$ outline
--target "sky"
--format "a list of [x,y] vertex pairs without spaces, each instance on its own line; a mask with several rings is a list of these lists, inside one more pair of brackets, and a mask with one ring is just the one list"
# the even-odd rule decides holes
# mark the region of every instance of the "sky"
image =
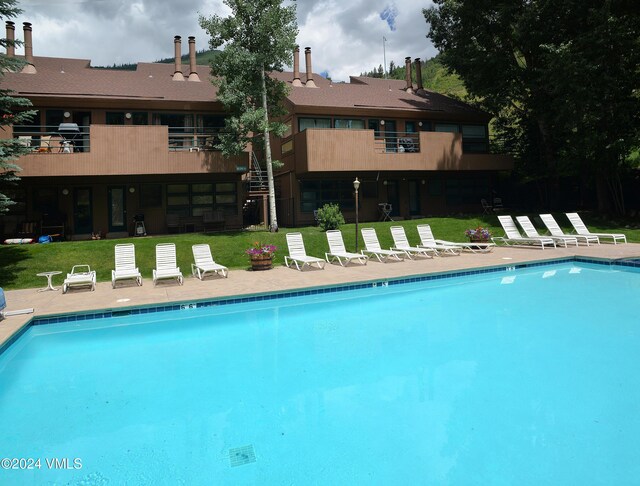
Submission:
[[[90,59],[93,66],[154,61],[174,56],[173,37],[178,34],[183,37],[182,49],[184,55],[188,52],[187,36],[196,36],[196,50],[208,49],[208,35],[198,26],[199,13],[207,17],[213,14],[225,16],[231,13],[221,0],[18,0],[18,6],[24,11],[16,19],[16,38],[23,40],[22,22],[31,22],[33,30],[33,56],[64,57]],[[421,10],[430,5],[431,0],[298,0],[296,4],[299,32],[297,39],[302,51],[311,46],[313,71],[317,73],[328,73],[334,81],[348,81],[348,76],[371,70],[383,64],[385,49],[387,64],[392,61],[403,66],[405,57],[429,59],[437,52],[426,37],[427,26]],[[305,70],[303,53],[301,59],[301,71]],[[16,53],[23,54],[23,47],[18,47]]]

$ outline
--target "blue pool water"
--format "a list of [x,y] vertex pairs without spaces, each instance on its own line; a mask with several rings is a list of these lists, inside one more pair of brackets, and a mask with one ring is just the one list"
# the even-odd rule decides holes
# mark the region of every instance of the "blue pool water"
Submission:
[[317,484],[589,485],[636,484],[640,481],[640,340],[638,312],[640,273],[597,265],[568,263],[498,273],[234,305],[32,327],[0,356],[0,457],[41,459],[40,469],[0,470],[0,484],[132,484],[300,485]]

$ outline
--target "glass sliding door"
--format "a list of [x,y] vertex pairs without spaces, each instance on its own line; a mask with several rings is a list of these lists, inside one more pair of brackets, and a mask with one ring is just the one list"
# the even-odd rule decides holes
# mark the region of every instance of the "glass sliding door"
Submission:
[[93,227],[92,202],[92,192],[91,188],[74,188],[74,234],[90,234],[94,231]]
[[126,231],[126,191],[125,186],[111,186],[108,190],[109,227],[109,232],[119,232]]

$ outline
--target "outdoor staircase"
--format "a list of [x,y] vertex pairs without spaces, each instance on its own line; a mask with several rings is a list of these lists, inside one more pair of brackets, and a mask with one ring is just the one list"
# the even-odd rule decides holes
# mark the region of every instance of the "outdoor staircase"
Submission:
[[252,152],[251,159],[251,168],[248,175],[248,188],[247,195],[249,199],[264,196],[262,195],[268,194],[268,183],[267,170],[262,168],[254,152]]

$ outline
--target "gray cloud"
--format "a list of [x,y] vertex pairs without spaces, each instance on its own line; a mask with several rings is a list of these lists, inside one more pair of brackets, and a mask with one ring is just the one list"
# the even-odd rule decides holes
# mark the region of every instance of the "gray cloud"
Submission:
[[[16,36],[22,39],[21,22],[28,21],[33,23],[34,55],[91,59],[93,65],[108,65],[127,62],[149,62],[173,55],[173,35],[196,36],[197,49],[208,48],[208,36],[198,25],[198,14],[209,16],[213,14],[226,15],[228,10],[221,0],[22,0],[19,5],[24,11],[17,20]],[[348,76],[372,69],[383,63],[382,36],[386,37],[387,64],[391,59],[401,64],[405,56],[428,58],[434,55],[435,51],[426,38],[427,26],[420,10],[430,4],[429,0],[423,3],[410,0],[298,0],[299,45],[312,47],[314,72],[328,71],[334,80],[348,80]],[[380,14],[389,6],[395,7],[394,32]]]

